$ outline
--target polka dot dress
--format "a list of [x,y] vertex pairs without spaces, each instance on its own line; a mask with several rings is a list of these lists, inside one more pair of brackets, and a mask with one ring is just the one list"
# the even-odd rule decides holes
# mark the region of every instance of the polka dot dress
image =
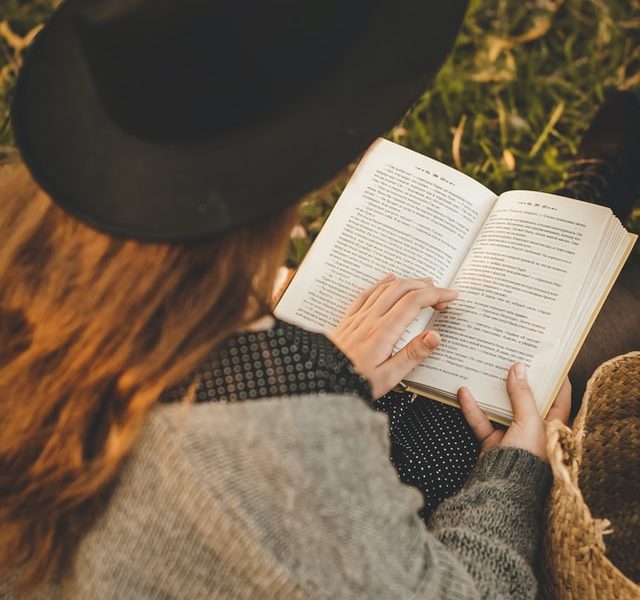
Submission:
[[439,503],[462,487],[475,463],[479,452],[478,444],[459,410],[409,393],[390,393],[372,402],[370,383],[357,373],[349,359],[323,335],[306,331],[296,326],[278,320],[270,330],[234,334],[213,352],[189,377],[164,393],[160,401],[167,402],[179,401],[196,378],[200,381],[196,391],[196,402],[230,402],[281,396],[304,394],[353,393],[372,403],[372,407],[389,415],[391,459],[402,481],[419,489],[426,500],[421,515],[426,519]]
[[441,502],[461,489],[477,461],[480,449],[479,444],[459,409],[414,394],[390,392],[375,402],[373,407],[389,414],[391,450],[391,460],[403,482],[418,488],[422,492],[425,502],[421,515],[425,520]]

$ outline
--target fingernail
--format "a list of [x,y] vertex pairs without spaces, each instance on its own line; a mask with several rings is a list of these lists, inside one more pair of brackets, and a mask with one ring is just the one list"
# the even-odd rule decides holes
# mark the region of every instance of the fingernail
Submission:
[[435,349],[440,343],[441,339],[440,335],[435,331],[430,331],[423,336],[422,340],[425,345],[431,349]]
[[526,368],[524,364],[522,363],[516,363],[514,369],[515,374],[516,378],[517,379],[521,380],[526,379]]
[[390,280],[395,278],[395,275],[392,273],[387,273],[382,279],[381,281],[385,281]]

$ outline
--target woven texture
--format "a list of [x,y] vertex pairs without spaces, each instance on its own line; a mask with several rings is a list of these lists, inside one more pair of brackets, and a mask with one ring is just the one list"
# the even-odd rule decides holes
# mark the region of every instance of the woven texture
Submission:
[[616,598],[624,600],[640,598],[639,574],[640,570],[640,515],[638,509],[640,492],[640,352],[633,352],[608,361],[599,367],[589,381],[573,430],[556,420],[548,425],[548,452],[553,474],[553,485],[548,504],[544,543],[544,590],[546,598],[555,600]]

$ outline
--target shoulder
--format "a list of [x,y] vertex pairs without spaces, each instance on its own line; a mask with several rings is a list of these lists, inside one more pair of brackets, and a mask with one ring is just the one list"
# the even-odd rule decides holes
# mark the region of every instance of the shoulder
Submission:
[[[307,477],[330,478],[332,472],[357,469],[358,457],[383,457],[383,463],[388,464],[388,443],[387,417],[374,411],[360,397],[353,395],[302,395],[242,402],[186,404],[182,403],[159,407],[154,411],[134,453],[133,461],[171,463],[175,468],[205,482],[208,487],[228,490],[234,487],[251,486],[261,496],[274,492],[278,476],[289,476],[299,470],[304,470]],[[302,481],[291,481],[300,490]]]
[[336,452],[347,450],[351,445],[364,443],[383,452],[388,451],[387,417],[371,409],[364,399],[354,394],[334,395],[313,394],[224,403],[173,404],[158,406],[152,413],[134,452],[134,456],[156,457],[159,453],[172,452],[172,459],[184,460],[184,466],[203,468],[220,462],[225,455],[223,471],[263,462],[255,453],[256,448],[271,449],[300,462],[315,461],[310,445],[330,439]]
[[225,404],[169,405],[156,407],[123,471],[105,512],[81,544],[68,589],[76,596],[124,593],[124,597],[217,597],[278,597],[352,598],[355,590],[364,590],[390,598],[406,594],[407,569],[423,574],[425,530],[416,514],[422,503],[419,493],[400,484],[388,459],[387,417],[374,411],[358,396],[326,396],[291,397]]

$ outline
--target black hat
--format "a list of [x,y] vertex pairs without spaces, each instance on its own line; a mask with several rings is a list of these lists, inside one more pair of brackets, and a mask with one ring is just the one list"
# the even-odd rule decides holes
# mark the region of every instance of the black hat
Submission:
[[468,0],[313,0],[67,0],[37,37],[18,80],[12,115],[16,142],[33,176],[60,206],[86,223],[113,235],[148,241],[182,241],[202,239],[290,205],[335,174],[399,119],[421,93],[450,48]]

